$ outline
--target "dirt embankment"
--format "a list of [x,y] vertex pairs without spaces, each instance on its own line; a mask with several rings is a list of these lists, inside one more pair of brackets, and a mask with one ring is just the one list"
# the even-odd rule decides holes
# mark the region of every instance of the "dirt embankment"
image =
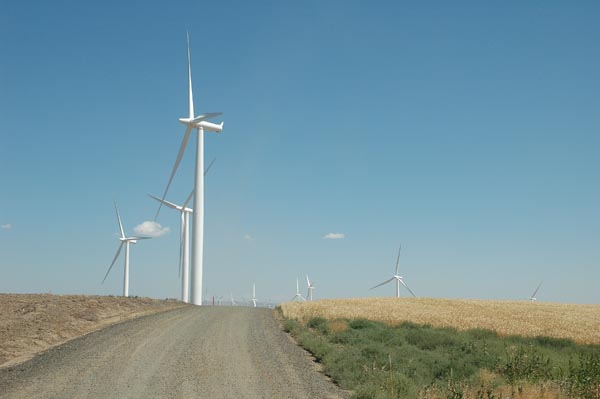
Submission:
[[158,300],[147,298],[131,298],[104,296],[33,294],[0,294],[0,368],[7,367],[29,359],[40,352],[74,338],[118,322],[187,305],[175,300]]

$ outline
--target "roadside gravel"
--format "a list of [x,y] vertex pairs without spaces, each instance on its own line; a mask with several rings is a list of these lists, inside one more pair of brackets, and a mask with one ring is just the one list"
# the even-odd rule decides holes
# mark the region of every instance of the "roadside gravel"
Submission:
[[304,350],[295,345],[281,329],[270,310],[238,307],[188,307],[144,317],[109,327],[54,348],[21,365],[0,370],[0,398],[312,398],[344,398],[349,395],[330,382],[319,372]]

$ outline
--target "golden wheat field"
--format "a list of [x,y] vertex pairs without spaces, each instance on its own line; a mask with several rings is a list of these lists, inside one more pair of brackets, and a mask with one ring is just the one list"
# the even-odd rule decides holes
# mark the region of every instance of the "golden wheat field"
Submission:
[[284,317],[305,322],[314,317],[322,317],[330,320],[337,319],[366,319],[394,324],[406,321],[440,327],[452,327],[462,330],[477,328],[492,330],[502,335],[545,336],[560,338],[568,338],[580,343],[589,343],[600,344],[600,305],[587,305],[531,302],[418,298],[357,298],[355,299],[342,299],[320,300],[312,302],[289,302],[280,305]]

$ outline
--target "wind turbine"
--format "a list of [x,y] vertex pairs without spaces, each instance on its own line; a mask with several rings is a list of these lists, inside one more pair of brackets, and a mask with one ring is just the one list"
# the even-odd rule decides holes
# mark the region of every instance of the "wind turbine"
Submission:
[[[191,67],[189,41],[189,33],[187,39],[188,73],[188,92],[189,112],[188,117],[179,118],[179,121],[186,126],[186,131],[179,150],[178,154],[162,199],[164,200],[185,151],[188,141],[193,130],[197,129],[194,196],[193,207],[192,246],[191,289],[191,302],[196,305],[202,305],[202,289],[203,255],[204,199],[204,131],[219,133],[222,131],[223,123],[217,125],[206,120],[221,115],[221,113],[206,113],[195,116],[194,109],[192,88]],[[157,211],[155,218],[157,218],[162,205],[162,201]]]
[[236,306],[236,302],[235,302],[232,294],[230,291],[231,306]]
[[[150,197],[172,209],[174,209],[180,212],[180,261],[179,266],[180,276],[182,273],[182,279],[181,300],[185,303],[189,303],[189,215],[193,213],[193,209],[187,207],[188,204],[193,197],[194,191],[192,190],[185,202],[181,206],[149,194]],[[214,158],[204,172],[204,176],[208,173],[215,160]]]
[[152,237],[126,237],[124,231],[121,220],[117,205],[115,200],[115,204],[114,202],[117,217],[120,231],[120,235],[121,235],[119,239],[121,242],[114,258],[104,277],[102,283],[104,283],[107,277],[120,254],[122,249],[123,245],[125,245],[125,260],[124,273],[123,294],[124,298],[129,296],[129,244],[136,244],[138,240],[146,239],[150,239]]
[[306,301],[306,300],[300,293],[299,289],[299,285],[298,278],[297,279],[297,286],[296,295],[293,297],[292,297],[291,301],[293,301],[297,299],[304,301]]
[[307,283],[308,286],[307,297],[309,301],[312,301],[313,299],[312,291],[316,288],[310,281],[308,275],[306,275]]
[[413,297],[417,297],[416,296],[411,289],[408,287],[404,281],[403,276],[399,275],[399,260],[401,248],[401,246],[400,246],[397,259],[395,273],[391,278],[369,289],[373,289],[386,284],[394,280],[396,280],[396,297],[400,297],[400,286],[401,284],[411,293]]
[[252,299],[253,307],[257,307],[256,297],[255,292],[255,285],[253,282],[253,294]]
[[540,288],[543,282],[544,281],[541,281],[531,296],[526,299],[530,300],[532,302],[537,301],[536,295]]

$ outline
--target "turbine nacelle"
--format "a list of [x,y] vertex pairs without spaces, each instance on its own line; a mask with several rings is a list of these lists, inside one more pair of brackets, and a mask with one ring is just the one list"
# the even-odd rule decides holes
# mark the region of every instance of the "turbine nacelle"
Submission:
[[192,119],[188,118],[179,118],[179,121],[190,128],[194,128],[198,129],[201,128],[207,131],[218,133],[222,133],[224,123],[217,124],[210,122],[209,123],[206,119],[211,116],[206,116],[202,115],[202,116]]

